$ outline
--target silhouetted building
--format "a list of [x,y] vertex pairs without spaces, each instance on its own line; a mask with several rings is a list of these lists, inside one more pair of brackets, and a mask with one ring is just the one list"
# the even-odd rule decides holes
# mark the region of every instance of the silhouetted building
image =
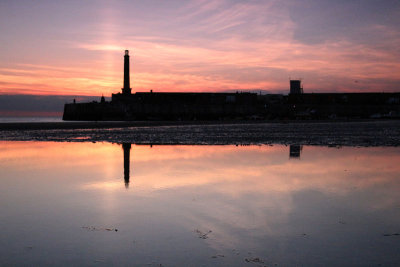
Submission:
[[105,101],[104,97],[98,102],[65,104],[64,109],[63,120],[110,120],[224,120],[248,120],[299,119],[304,120],[308,119],[365,118],[400,118],[400,93],[328,93],[308,94],[303,92],[301,80],[290,80],[290,93],[286,95],[260,95],[248,92],[224,93],[192,93],[156,92],[152,91],[131,93],[129,67],[130,61],[129,51],[125,49],[124,60],[124,78],[122,92],[112,94],[111,101]]
[[301,85],[301,80],[290,80],[290,94],[301,94],[303,93],[303,89]]

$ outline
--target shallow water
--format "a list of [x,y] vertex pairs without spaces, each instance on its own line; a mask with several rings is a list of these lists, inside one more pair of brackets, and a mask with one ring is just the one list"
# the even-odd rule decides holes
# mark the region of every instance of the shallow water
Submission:
[[[150,125],[154,122],[132,122],[139,125],[130,127],[122,126],[114,127],[121,122],[82,122],[74,122],[35,124],[0,124],[0,140],[19,141],[94,142],[131,143],[139,144],[202,145],[262,145],[277,144],[286,145],[293,144],[335,146],[361,146],[366,147],[389,146],[400,146],[400,119],[391,121],[329,122],[297,122],[243,123],[227,124],[223,123],[197,124],[169,125]],[[67,126],[72,128],[61,128]]]
[[6,116],[4,117],[0,116],[0,123],[12,123],[37,122],[63,122],[62,118],[61,116],[53,117],[12,117]]
[[163,145],[157,146],[102,143],[12,142],[1,141],[0,146],[0,265],[108,266],[112,265],[127,266],[400,266],[400,230],[400,148],[386,147],[355,148],[351,147],[334,148],[311,146],[262,145],[258,146],[181,146]]

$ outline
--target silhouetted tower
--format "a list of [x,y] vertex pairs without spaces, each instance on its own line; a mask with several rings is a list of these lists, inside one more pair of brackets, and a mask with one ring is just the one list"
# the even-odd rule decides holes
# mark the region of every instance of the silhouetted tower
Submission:
[[124,86],[122,89],[122,93],[125,95],[130,95],[131,93],[130,82],[130,78],[129,61],[129,50],[125,50],[124,61]]
[[289,157],[292,158],[297,158],[299,159],[301,155],[302,147],[304,146],[300,145],[290,145],[290,152]]
[[301,80],[290,80],[290,94],[301,94],[303,93],[303,89],[301,85]]
[[128,188],[129,188],[130,176],[130,156],[131,144],[129,143],[124,143],[122,144],[124,156],[124,175],[125,187]]

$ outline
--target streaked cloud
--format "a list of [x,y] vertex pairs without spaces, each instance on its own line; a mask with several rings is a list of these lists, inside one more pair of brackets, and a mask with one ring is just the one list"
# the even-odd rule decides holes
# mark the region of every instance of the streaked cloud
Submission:
[[[22,8],[16,3],[2,3],[1,22],[6,29],[0,39],[6,46],[0,53],[0,94],[19,94],[108,95],[119,91],[122,83],[122,68],[123,50],[129,49],[132,56],[131,69],[133,91],[219,91],[260,89],[269,92],[287,92],[289,78],[303,78],[306,92],[359,91],[396,91],[400,82],[400,49],[397,45],[400,41],[400,4],[396,1],[339,1],[316,1],[312,0],[290,1],[245,1],[223,0],[209,1],[195,0],[183,2],[177,1],[117,1],[111,2],[99,0],[95,3],[72,1],[61,4],[41,0],[36,6],[28,4]],[[47,19],[42,16],[50,10],[51,14]]]

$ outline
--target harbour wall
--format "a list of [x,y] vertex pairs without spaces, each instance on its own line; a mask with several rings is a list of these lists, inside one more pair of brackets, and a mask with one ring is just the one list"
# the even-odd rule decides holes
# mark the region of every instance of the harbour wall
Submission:
[[167,120],[209,120],[242,119],[267,120],[280,119],[306,119],[371,118],[400,118],[400,93],[354,93],[310,94],[268,95],[258,95],[254,93],[151,93],[138,93],[126,95],[122,94],[113,94],[110,102],[71,103],[65,105],[63,120],[70,120]]

